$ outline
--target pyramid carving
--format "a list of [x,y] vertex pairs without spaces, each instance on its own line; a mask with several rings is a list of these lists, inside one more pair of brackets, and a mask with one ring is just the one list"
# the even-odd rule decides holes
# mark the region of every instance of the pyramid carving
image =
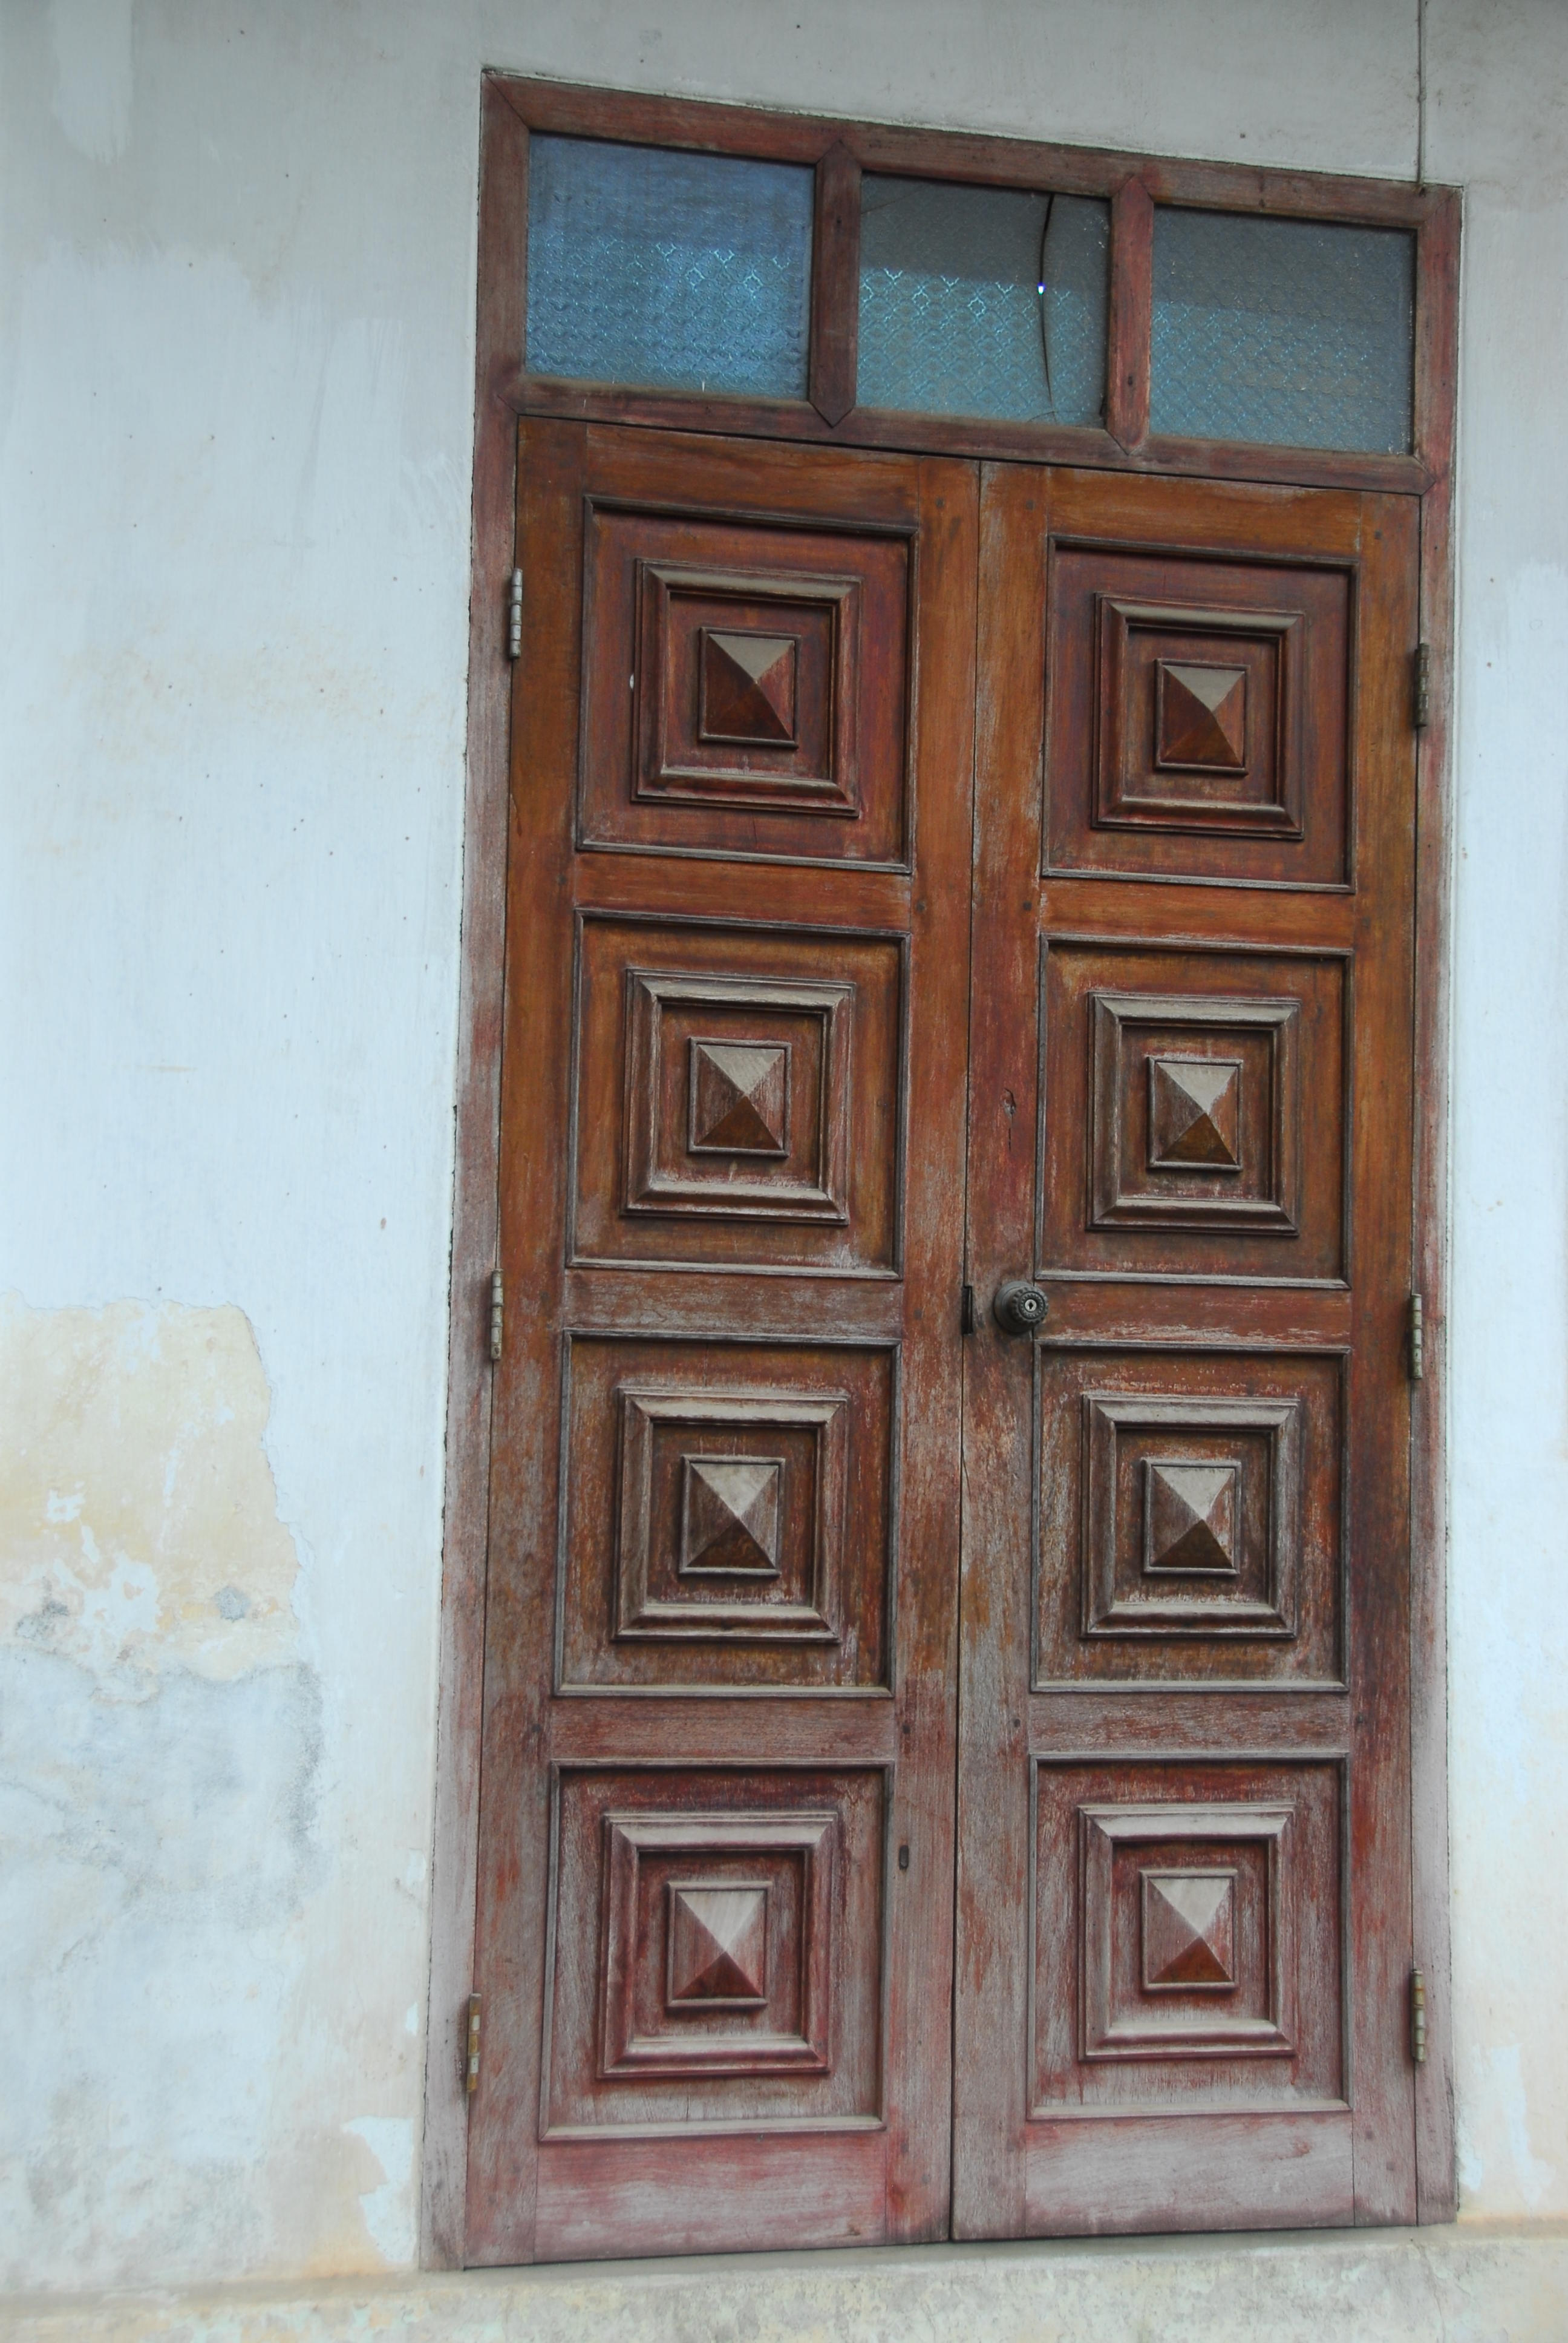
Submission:
[[1153,1168],[1171,1167],[1231,1170],[1239,1168],[1238,1099],[1240,1066],[1235,1061],[1206,1061],[1157,1057],[1151,1059],[1151,1161]]
[[671,2003],[761,2001],[766,1999],[767,1892],[761,1885],[743,1885],[707,1887],[688,1885],[670,1887],[668,1999]]
[[779,1460],[689,1456],[683,1459],[683,1511],[680,1568],[684,1571],[777,1574],[779,1537]]
[[1143,1875],[1144,1980],[1147,1986],[1232,1986],[1235,1982],[1233,1965],[1233,1874],[1227,1872]]
[[1161,662],[1159,762],[1231,770],[1246,768],[1246,670],[1231,667]]
[[691,1043],[690,1145],[694,1150],[779,1155],[788,1152],[788,1048],[779,1045],[698,1040]]
[[1171,1572],[1235,1571],[1237,1467],[1232,1463],[1209,1464],[1151,1461],[1147,1466],[1148,1567]]
[[791,745],[796,739],[797,639],[792,637],[703,630],[701,737],[764,745]]

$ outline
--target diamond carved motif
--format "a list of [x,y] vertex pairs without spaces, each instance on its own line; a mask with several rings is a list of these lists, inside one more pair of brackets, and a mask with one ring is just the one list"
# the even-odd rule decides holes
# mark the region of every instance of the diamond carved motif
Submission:
[[797,739],[797,681],[799,641],[796,637],[702,629],[700,739],[792,747]]
[[1159,661],[1158,666],[1156,764],[1161,767],[1240,772],[1247,767],[1247,669],[1235,666]]
[[1151,1055],[1150,1061],[1150,1168],[1230,1172],[1240,1170],[1239,1101],[1241,1064],[1239,1060]]
[[1239,1464],[1145,1459],[1145,1569],[1154,1573],[1237,1573]]
[[781,1463],[778,1458],[741,1458],[687,1455],[682,1460],[682,1525],[679,1569],[682,1575],[700,1573],[779,1575]]
[[668,1958],[667,2007],[761,2006],[767,2000],[767,1886],[759,1882],[710,1885],[671,1882],[668,1890]]
[[693,1038],[690,1046],[689,1151],[781,1156],[789,1153],[789,1046]]
[[1235,1873],[1233,1869],[1181,1871],[1144,1869],[1141,1873],[1143,1983],[1144,1991],[1235,1991]]

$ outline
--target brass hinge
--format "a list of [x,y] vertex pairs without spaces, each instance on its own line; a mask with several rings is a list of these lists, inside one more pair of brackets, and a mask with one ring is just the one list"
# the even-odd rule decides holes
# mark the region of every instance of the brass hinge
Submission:
[[1413,662],[1412,710],[1413,728],[1419,730],[1426,728],[1430,721],[1431,679],[1431,645],[1423,641],[1416,647]]
[[1426,1993],[1423,1973],[1415,1968],[1411,1974],[1410,1989],[1411,2055],[1413,2063],[1418,2066],[1424,2064],[1426,2059]]
[[498,1363],[502,1357],[504,1323],[504,1289],[502,1272],[498,1267],[493,1272],[490,1282],[488,1353],[492,1363]]
[[477,2090],[480,2067],[481,1997],[476,1994],[469,1996],[467,2006],[465,2074],[466,2093],[470,2096]]
[[523,574],[521,567],[511,569],[508,598],[508,658],[515,661],[520,658],[522,643]]
[[1424,1371],[1423,1305],[1422,1294],[1412,1292],[1408,1303],[1408,1369],[1410,1379],[1417,1383],[1423,1380]]

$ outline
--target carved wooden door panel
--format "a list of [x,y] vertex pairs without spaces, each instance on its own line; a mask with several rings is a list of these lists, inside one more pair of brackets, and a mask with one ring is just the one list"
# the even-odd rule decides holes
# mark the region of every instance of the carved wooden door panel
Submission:
[[948,2224],[962,1194],[978,472],[968,465],[530,422],[521,433],[518,540],[526,615],[513,705],[500,1207],[508,1331],[495,1384],[477,1956],[485,2047],[470,2121],[467,2257],[474,2262],[933,2237]]
[[[1407,498],[1114,478],[992,468],[982,493],[969,1268],[981,1307],[967,1355],[955,2089],[955,2231],[967,2236],[1412,2220],[1416,2210],[1406,1990],[1410,1963],[1407,1301],[1410,1284],[1415,506]],[[1040,1340],[1002,1332],[987,1306],[999,1284],[1023,1275],[1050,1297]]]

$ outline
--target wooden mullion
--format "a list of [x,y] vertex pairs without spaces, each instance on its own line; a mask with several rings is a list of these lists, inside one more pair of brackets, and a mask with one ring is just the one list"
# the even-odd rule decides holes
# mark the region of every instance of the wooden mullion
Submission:
[[809,394],[812,406],[830,427],[838,425],[855,405],[858,340],[861,166],[840,141],[829,149],[816,166],[810,333]]
[[1120,186],[1112,200],[1110,325],[1107,379],[1107,428],[1120,446],[1129,450],[1140,447],[1147,437],[1149,422],[1152,292],[1153,202],[1142,181],[1134,176]]

